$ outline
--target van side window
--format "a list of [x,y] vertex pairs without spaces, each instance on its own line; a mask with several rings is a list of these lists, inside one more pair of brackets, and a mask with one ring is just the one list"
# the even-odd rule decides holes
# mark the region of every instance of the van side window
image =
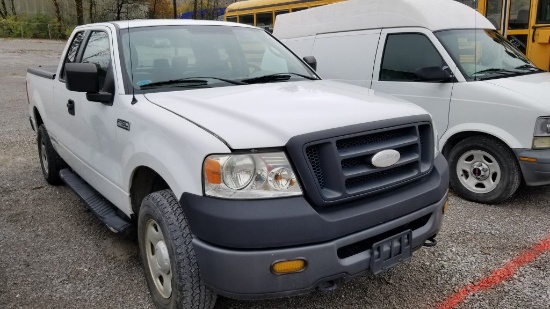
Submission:
[[[84,36],[84,32],[80,32],[76,33],[73,40],[70,45],[65,59],[64,64],[69,63],[74,63],[76,60],[76,58],[79,48],[80,47]],[[64,67],[62,68],[60,79],[64,79],[65,72]]]
[[416,81],[415,71],[419,68],[426,67],[442,67],[446,65],[444,61],[437,50],[425,35],[417,33],[408,33],[404,34],[391,34],[387,36],[382,62],[379,79],[381,81]]
[[111,56],[109,38],[106,32],[100,31],[93,31],[89,38],[82,57],[82,63],[92,63],[96,65],[98,73],[99,79],[99,88],[103,89],[105,78],[109,67],[111,63]]

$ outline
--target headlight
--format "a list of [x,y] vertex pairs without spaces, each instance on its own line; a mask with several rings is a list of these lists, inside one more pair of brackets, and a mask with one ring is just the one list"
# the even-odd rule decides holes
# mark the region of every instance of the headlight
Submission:
[[532,145],[532,149],[545,149],[550,148],[550,117],[539,117],[536,122],[535,127],[533,141]]
[[209,196],[240,199],[268,198],[294,196],[302,194],[294,172],[291,167],[288,160],[283,152],[275,153],[242,154],[236,155],[213,155],[209,156],[205,159],[203,169],[205,194]]

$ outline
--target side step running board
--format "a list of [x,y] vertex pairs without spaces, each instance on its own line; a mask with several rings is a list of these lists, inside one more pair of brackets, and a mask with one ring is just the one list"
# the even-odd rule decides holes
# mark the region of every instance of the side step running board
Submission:
[[100,219],[100,221],[108,227],[112,231],[119,234],[126,235],[130,234],[133,228],[132,223],[127,219],[118,215],[117,212],[116,207],[100,194],[81,178],[76,174],[67,168],[60,171],[60,177],[66,184],[69,187],[75,192],[86,205],[89,210]]

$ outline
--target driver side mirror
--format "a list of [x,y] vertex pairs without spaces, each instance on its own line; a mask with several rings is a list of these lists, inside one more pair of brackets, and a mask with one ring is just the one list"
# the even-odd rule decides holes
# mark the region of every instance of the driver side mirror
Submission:
[[448,82],[452,81],[453,75],[446,68],[448,67],[441,67],[434,66],[430,67],[422,67],[415,70],[416,79],[417,81],[434,82]]
[[307,56],[303,57],[304,62],[306,62],[315,72],[317,68],[317,62],[315,57],[313,56]]
[[[67,63],[65,66],[65,76],[66,88],[70,91],[81,92],[85,92],[87,100],[102,103],[108,105],[112,105],[114,96],[113,93],[104,92],[100,92],[99,85],[99,74],[96,65],[92,63]],[[105,77],[105,89],[114,89],[114,79]],[[112,69],[110,69],[107,75],[112,74]],[[108,87],[108,83],[113,83]]]

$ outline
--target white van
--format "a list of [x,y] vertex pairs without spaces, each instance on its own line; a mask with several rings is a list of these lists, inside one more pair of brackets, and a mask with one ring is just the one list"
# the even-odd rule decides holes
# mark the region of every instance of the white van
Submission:
[[531,186],[550,184],[550,74],[537,68],[520,52],[497,32],[491,22],[471,8],[451,0],[351,0],[344,2],[278,16],[273,34],[301,57],[313,55],[318,62],[317,72],[323,77],[379,90],[415,103],[423,107],[431,113],[439,133],[439,147],[450,163],[450,185],[462,196],[470,200],[486,203],[498,203],[513,195],[522,181]]

